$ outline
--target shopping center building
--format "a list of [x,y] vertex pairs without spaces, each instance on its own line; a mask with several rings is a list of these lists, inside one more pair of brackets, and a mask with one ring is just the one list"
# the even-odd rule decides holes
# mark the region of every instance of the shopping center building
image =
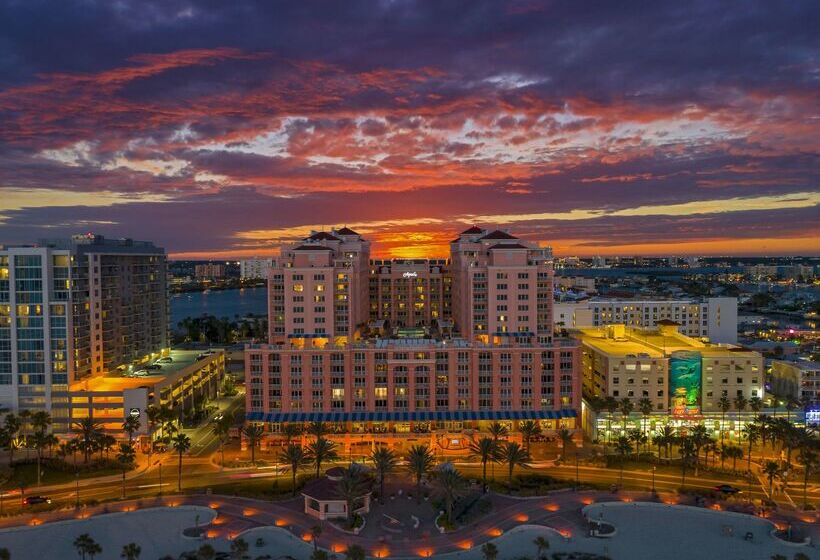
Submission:
[[[711,430],[718,431],[725,416],[724,429],[731,435],[735,434],[755,415],[748,404],[754,399],[764,399],[764,360],[762,355],[735,345],[707,343],[681,334],[676,323],[662,320],[655,328],[645,329],[631,328],[624,325],[610,325],[598,328],[580,329],[572,333],[582,344],[583,395],[589,401],[609,398],[621,403],[625,398],[632,403],[633,410],[626,422],[627,429],[645,427],[651,434],[661,425],[689,425],[702,422]],[[619,436],[623,430],[623,415],[619,412],[611,413],[605,410],[598,415],[597,429],[601,432],[611,428]],[[725,413],[720,406],[721,397],[727,397],[731,406]],[[651,411],[644,415],[640,410],[641,402],[651,402]]]

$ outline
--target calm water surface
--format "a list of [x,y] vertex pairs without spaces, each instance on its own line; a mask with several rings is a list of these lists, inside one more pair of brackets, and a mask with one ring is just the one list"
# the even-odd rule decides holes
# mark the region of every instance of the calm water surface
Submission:
[[255,288],[236,289],[207,292],[194,292],[171,295],[171,315],[172,327],[176,328],[177,324],[186,317],[196,317],[207,314],[219,317],[227,317],[233,319],[236,315],[243,316],[250,314],[267,315],[267,296],[265,287],[257,287]]

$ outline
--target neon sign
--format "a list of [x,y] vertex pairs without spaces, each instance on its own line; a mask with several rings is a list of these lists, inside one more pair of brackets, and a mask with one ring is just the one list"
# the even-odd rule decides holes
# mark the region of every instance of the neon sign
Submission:
[[416,272],[404,272],[403,275],[404,278],[414,278],[418,277],[418,273]]

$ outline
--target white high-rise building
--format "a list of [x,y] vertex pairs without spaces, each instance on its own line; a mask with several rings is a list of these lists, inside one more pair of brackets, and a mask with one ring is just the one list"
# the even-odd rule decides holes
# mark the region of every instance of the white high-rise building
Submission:
[[733,344],[737,342],[737,299],[728,297],[715,297],[702,300],[657,300],[595,299],[570,303],[558,302],[554,304],[554,320],[557,326],[568,329],[598,327],[613,324],[621,324],[635,328],[655,328],[659,321],[672,321],[679,324],[678,330],[683,335],[698,338],[707,337],[711,342]]
[[0,248],[0,407],[16,412],[25,409],[50,411],[53,417],[55,431],[67,429],[69,403],[66,394],[71,383],[109,373],[122,365],[131,363],[168,347],[169,343],[166,261],[164,250],[149,243],[130,240],[109,240],[89,234],[63,240],[44,240],[33,246],[16,246]]
[[245,259],[240,261],[240,271],[241,279],[266,279],[268,276],[268,272],[272,266],[273,259],[269,258],[253,258],[251,259]]

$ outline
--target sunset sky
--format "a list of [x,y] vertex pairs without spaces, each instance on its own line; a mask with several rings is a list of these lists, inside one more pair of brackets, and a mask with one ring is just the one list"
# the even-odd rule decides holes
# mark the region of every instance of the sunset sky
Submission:
[[0,0],[0,245],[88,231],[155,241],[176,258],[226,258],[270,254],[279,243],[307,235],[311,230],[348,225],[372,240],[379,256],[443,256],[456,233],[474,224],[497,226],[553,246],[557,255],[676,254],[820,254],[820,1],[724,2],[392,1],[273,2],[119,1],[50,2]]

